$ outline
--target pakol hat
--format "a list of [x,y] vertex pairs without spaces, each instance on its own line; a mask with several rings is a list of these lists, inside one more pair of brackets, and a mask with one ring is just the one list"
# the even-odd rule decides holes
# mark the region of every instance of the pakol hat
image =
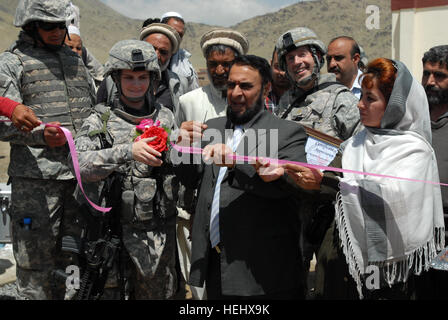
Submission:
[[155,33],[161,33],[167,36],[170,40],[172,44],[173,48],[172,52],[173,54],[177,52],[179,48],[179,45],[181,41],[180,35],[178,33],[174,28],[166,24],[158,23],[154,23],[144,27],[141,31],[140,36],[140,40],[144,40],[148,35]]
[[239,32],[234,30],[228,29],[224,29],[220,28],[209,31],[203,35],[200,42],[201,48],[203,52],[204,57],[206,56],[206,52],[208,47],[212,45],[221,44],[232,47],[234,49],[241,55],[245,55],[248,51],[249,47],[249,42],[245,36]]

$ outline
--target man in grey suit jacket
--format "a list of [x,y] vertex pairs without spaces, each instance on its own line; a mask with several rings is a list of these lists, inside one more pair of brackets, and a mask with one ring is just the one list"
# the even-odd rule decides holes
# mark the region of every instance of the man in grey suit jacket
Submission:
[[[263,102],[270,88],[272,78],[269,64],[265,59],[254,56],[241,56],[236,58],[229,74],[227,97],[228,101],[227,116],[209,120],[202,141],[204,161],[198,165],[183,163],[176,166],[176,173],[185,184],[193,188],[199,186],[199,195],[192,232],[192,258],[189,283],[194,286],[202,286],[205,280],[208,299],[242,298],[267,299],[293,299],[304,298],[303,268],[299,243],[299,222],[296,214],[298,201],[296,190],[286,175],[271,183],[259,176],[253,165],[229,159],[236,145],[236,154],[240,155],[270,157],[305,162],[305,149],[306,133],[301,125],[277,118],[265,110]],[[179,140],[188,139],[189,135],[185,133]],[[204,141],[213,135],[213,142]],[[226,137],[226,141],[221,140],[219,136]],[[238,138],[239,131],[243,138]]]

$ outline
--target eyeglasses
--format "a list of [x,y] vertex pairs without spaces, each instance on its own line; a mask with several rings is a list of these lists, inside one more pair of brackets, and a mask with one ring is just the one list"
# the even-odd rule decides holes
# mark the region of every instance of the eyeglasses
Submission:
[[39,21],[37,24],[38,27],[45,31],[51,31],[57,28],[62,29],[66,29],[66,24],[65,22],[53,23]]

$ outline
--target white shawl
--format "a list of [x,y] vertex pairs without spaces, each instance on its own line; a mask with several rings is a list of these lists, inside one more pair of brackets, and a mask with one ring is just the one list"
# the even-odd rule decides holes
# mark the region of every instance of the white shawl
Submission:
[[[436,251],[444,247],[444,230],[443,213],[440,186],[429,184],[344,173],[340,183],[340,190],[336,205],[336,223],[350,273],[355,280],[360,297],[363,298],[363,288],[370,290],[406,281],[410,273],[419,274],[423,269],[428,270],[432,258],[436,256]],[[439,178],[435,154],[430,144],[431,135],[428,104],[424,89],[410,74],[405,65],[397,61],[398,75],[388,104],[379,129],[366,128],[343,144],[342,168],[347,169],[438,182]]]

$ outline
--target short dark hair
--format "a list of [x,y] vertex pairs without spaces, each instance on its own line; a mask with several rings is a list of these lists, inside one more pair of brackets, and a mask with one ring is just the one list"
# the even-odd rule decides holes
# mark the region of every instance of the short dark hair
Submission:
[[427,62],[437,63],[437,61],[441,67],[444,63],[445,64],[445,68],[448,69],[448,45],[439,45],[441,46],[436,46],[429,49],[429,51],[425,52],[422,61],[424,65]]
[[237,57],[239,56],[239,52],[235,49],[233,47],[222,44],[213,44],[215,45],[211,45],[206,49],[205,56],[208,58],[210,54],[210,53],[216,51],[222,54],[224,54],[227,48],[233,51],[235,57]]
[[262,85],[264,86],[273,80],[271,68],[267,60],[261,57],[253,55],[243,55],[235,58],[233,62],[232,67],[236,65],[241,66],[250,66],[258,71],[262,79]]
[[350,41],[352,41],[352,47],[350,52],[351,56],[352,59],[356,53],[357,54],[361,55],[361,52],[358,44],[352,37],[348,36],[339,36],[334,38],[330,41],[328,46],[330,46],[330,44],[337,40],[342,39]]
[[160,19],[158,18],[150,18],[146,19],[143,23],[142,28],[144,28],[149,25],[155,23],[160,23]]

